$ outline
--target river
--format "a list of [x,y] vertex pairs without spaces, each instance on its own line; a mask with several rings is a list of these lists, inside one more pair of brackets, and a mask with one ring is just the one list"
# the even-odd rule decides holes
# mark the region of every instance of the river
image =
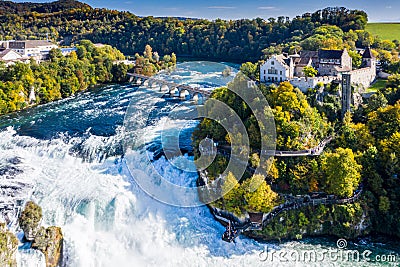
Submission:
[[[0,162],[11,167],[12,163],[4,159],[18,157],[21,161],[18,165],[20,178],[33,181],[36,190],[31,198],[42,206],[44,213],[43,224],[61,226],[65,237],[63,261],[66,266],[98,267],[129,266],[284,266],[301,266],[307,263],[289,263],[282,259],[266,260],[267,251],[285,252],[322,251],[336,248],[336,240],[324,238],[285,242],[280,244],[259,242],[242,236],[234,243],[226,243],[220,239],[225,228],[214,220],[206,206],[181,207],[165,204],[144,192],[137,182],[140,178],[156,183],[156,176],[160,174],[175,184],[194,188],[197,175],[193,161],[190,137],[199,120],[179,118],[173,119],[167,117],[172,110],[184,113],[194,104],[189,101],[181,101],[165,98],[153,90],[131,85],[110,85],[85,92],[73,97],[4,116],[0,118]],[[172,80],[201,85],[211,90],[228,82],[232,77],[222,77],[221,73],[226,66],[218,63],[204,62],[187,62],[180,64],[175,72],[169,75]],[[128,106],[138,113],[131,113],[135,120],[140,121],[144,126],[137,130],[145,139],[145,145],[123,154],[123,144],[127,136],[124,120]],[[369,248],[374,254],[395,252],[395,247],[389,244],[373,243],[366,239],[348,245],[362,252]],[[161,153],[162,144],[179,133],[179,144],[184,154],[168,161]],[[19,249],[19,266],[43,266],[44,262],[40,254],[29,250]],[[323,266],[375,266],[379,263],[344,262],[333,259],[325,259]],[[151,110],[149,118],[140,117],[141,111]],[[198,199],[193,195],[192,203],[198,203]],[[320,262],[311,265],[321,266]]]

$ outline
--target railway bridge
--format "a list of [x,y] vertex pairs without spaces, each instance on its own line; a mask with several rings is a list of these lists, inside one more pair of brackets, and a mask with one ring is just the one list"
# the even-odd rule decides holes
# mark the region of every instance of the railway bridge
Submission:
[[168,94],[173,97],[178,97],[182,99],[198,101],[205,100],[211,96],[211,91],[206,90],[198,87],[193,87],[188,85],[180,84],[163,80],[158,78],[150,77],[145,75],[134,73],[128,73],[127,75],[131,77],[129,81],[134,83],[138,85],[142,85],[153,89],[157,89],[161,92],[164,92]]

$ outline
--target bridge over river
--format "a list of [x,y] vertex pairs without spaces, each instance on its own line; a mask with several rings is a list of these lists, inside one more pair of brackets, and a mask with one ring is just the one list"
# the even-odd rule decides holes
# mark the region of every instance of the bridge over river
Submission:
[[133,82],[138,85],[143,85],[150,88],[154,89],[158,89],[160,92],[164,92],[169,94],[174,97],[179,97],[183,99],[191,99],[195,101],[204,100],[210,97],[212,92],[201,88],[167,81],[157,78],[135,73],[129,73],[126,75],[130,76],[130,82]]

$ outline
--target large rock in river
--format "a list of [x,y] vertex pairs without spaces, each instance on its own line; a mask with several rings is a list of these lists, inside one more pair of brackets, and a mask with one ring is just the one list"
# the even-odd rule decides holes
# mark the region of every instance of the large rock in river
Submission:
[[16,255],[18,247],[18,240],[15,235],[8,231],[5,225],[5,224],[0,223],[0,266],[9,267],[15,267],[17,266]]
[[52,267],[61,266],[62,256],[63,239],[63,235],[60,227],[52,226],[47,228],[41,227],[40,228],[32,244],[32,248],[40,250],[45,256],[46,260],[46,267]]
[[24,232],[25,238],[29,241],[33,241],[35,237],[39,230],[42,217],[42,211],[41,207],[32,201],[28,201],[25,207],[24,211],[22,211],[21,215],[19,218],[19,223],[21,228]]

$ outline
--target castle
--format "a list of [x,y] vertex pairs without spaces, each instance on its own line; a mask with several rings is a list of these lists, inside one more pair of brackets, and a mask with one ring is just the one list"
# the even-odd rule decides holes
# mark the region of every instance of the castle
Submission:
[[[346,49],[340,50],[333,50],[303,51],[299,54],[287,55],[282,54],[271,56],[260,68],[260,81],[267,83],[277,83],[285,81],[289,82],[303,91],[305,91],[309,88],[313,88],[320,83],[326,84],[335,81],[340,81],[342,78],[342,74],[350,74],[352,85],[359,86],[365,88],[369,87],[376,77],[376,60],[368,46],[362,54],[362,63],[360,68],[353,70],[352,65],[352,59]],[[317,77],[305,77],[304,70],[305,66],[311,66],[318,71]]]

